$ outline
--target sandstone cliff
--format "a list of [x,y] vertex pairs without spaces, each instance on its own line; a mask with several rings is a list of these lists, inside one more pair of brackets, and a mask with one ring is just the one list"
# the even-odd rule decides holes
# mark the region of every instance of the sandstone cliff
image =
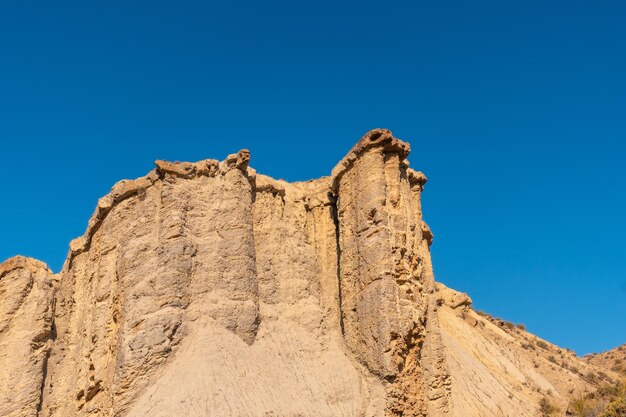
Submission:
[[19,256],[0,264],[0,416],[37,416],[41,409],[41,392],[46,374],[48,357],[53,337],[53,302],[52,273],[42,262]]
[[0,265],[0,367],[0,416],[66,417],[71,416],[161,417],[180,416],[477,416],[538,416],[540,400],[547,397],[564,412],[571,393],[595,390],[595,383],[583,376],[597,368],[567,351],[548,344],[527,333],[473,312],[470,297],[435,283],[429,250],[434,237],[422,217],[420,198],[427,178],[408,165],[409,144],[393,137],[388,130],[376,129],[366,134],[326,178],[292,184],[260,175],[248,166],[249,152],[241,151],[220,162],[211,159],[193,163],[156,162],[156,168],[145,177],[116,184],[108,195],[100,199],[83,237],[74,240],[62,271],[54,276],[41,262],[17,257]]

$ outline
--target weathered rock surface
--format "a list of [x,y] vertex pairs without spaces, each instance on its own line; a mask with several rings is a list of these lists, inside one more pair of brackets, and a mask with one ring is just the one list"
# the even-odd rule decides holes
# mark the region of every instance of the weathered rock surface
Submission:
[[437,292],[438,297],[437,298],[439,304],[443,304],[453,309],[463,307],[468,308],[472,303],[471,298],[466,294],[449,288],[443,284],[439,282],[435,283],[435,288]]
[[[472,311],[470,297],[435,283],[429,249],[434,237],[423,219],[420,200],[426,177],[408,166],[409,145],[382,128],[367,133],[326,178],[292,184],[260,175],[248,166],[251,157],[245,149],[221,162],[210,159],[194,163],[156,162],[156,169],[141,179],[119,182],[98,203],[84,235],[72,242],[63,270],[55,276],[38,261],[15,257],[0,266],[0,366],[0,416],[66,417],[71,416],[159,417],[182,416],[459,416],[538,416],[539,399],[549,395],[557,404],[566,405],[568,393],[594,389],[594,383],[581,377],[591,365],[554,346],[536,347],[537,339],[521,330],[504,328]],[[548,359],[556,353],[563,364]]]
[[53,330],[53,309],[52,272],[42,262],[18,256],[10,259],[0,265],[0,416],[9,417],[34,417],[39,415],[41,404],[43,383],[45,377]]

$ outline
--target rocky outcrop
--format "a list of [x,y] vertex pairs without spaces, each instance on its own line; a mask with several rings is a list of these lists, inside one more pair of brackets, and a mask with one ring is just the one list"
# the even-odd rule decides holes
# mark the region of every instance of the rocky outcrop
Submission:
[[[224,159],[177,163],[157,161],[155,169],[142,179],[121,181],[99,202],[83,236],[73,241],[62,271],[53,277],[44,265],[21,258],[4,263],[0,271],[3,299],[0,334],[7,370],[16,365],[28,370],[17,378],[11,370],[0,384],[0,395],[9,406],[2,415],[55,417],[78,416],[136,417],[203,416],[464,416],[536,416],[541,397],[552,391],[556,401],[565,401],[565,391],[592,389],[592,385],[568,370],[535,368],[530,354],[522,346],[528,335],[515,329],[504,329],[472,312],[470,297],[435,283],[429,249],[434,236],[422,218],[421,196],[427,177],[408,166],[409,145],[382,128],[367,133],[327,177],[305,182],[289,183],[258,174],[249,166],[250,154],[245,149]],[[21,401],[11,393],[18,387],[25,393]]]
[[42,389],[46,374],[48,357],[53,337],[53,275],[46,265],[33,259],[17,256],[0,264],[0,415],[6,417],[37,417],[41,411]]
[[461,307],[465,308],[469,307],[472,303],[472,299],[466,294],[449,288],[443,284],[439,282],[435,283],[435,288],[437,292],[437,300],[440,305],[446,305],[452,309],[456,309]]

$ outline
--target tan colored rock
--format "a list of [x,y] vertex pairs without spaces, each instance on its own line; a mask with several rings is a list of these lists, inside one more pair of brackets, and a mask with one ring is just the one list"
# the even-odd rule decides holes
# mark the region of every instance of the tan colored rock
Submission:
[[46,267],[29,260],[9,261],[0,268],[3,301],[0,340],[5,348],[0,358],[8,369],[17,364],[27,371],[17,377],[14,369],[0,377],[0,396],[7,405],[0,415],[51,417],[291,416],[348,417],[412,416],[433,417],[537,416],[539,400],[548,393],[563,406],[569,393],[595,389],[570,368],[579,366],[580,372],[596,369],[565,352],[562,357],[568,368],[556,365],[547,359],[558,352],[556,347],[527,349],[534,337],[516,329],[505,329],[471,311],[469,296],[435,283],[429,249],[434,236],[422,218],[421,196],[427,177],[408,167],[409,145],[382,128],[367,133],[332,171],[331,176],[305,182],[290,183],[258,174],[249,166],[250,154],[244,149],[222,161],[206,160],[193,163],[156,161],[156,169],[141,179],[120,181],[98,203],[84,235],[71,243],[67,261],[54,282]]
[[53,336],[53,297],[52,274],[46,265],[33,259],[17,256],[0,264],[0,417],[35,417],[39,415],[42,397],[42,388],[46,372],[48,356]]
[[456,309],[460,307],[469,307],[472,303],[471,298],[466,294],[449,288],[440,282],[436,282],[435,286],[437,293],[437,300],[440,305],[443,304],[453,309]]

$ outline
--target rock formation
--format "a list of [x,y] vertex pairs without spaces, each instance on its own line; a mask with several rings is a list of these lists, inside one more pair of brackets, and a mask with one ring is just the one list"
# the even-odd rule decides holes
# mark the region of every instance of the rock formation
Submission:
[[100,199],[84,235],[73,241],[62,271],[55,276],[39,261],[16,257],[0,265],[0,367],[0,415],[10,417],[105,416],[109,417],[234,416],[404,416],[510,417],[538,416],[539,401],[547,396],[564,411],[569,393],[596,389],[583,375],[594,366],[515,327],[472,311],[470,297],[435,283],[429,250],[434,237],[422,217],[420,198],[427,178],[408,165],[409,145],[382,128],[367,133],[327,177],[305,182],[289,183],[260,175],[248,166],[250,155],[245,149],[221,162],[212,159],[193,163],[156,162],[156,168],[145,177],[117,183],[108,195]]
[[23,417],[38,416],[41,409],[41,392],[46,377],[47,363],[53,337],[53,274],[42,262],[18,256],[5,261],[0,266],[0,416],[10,416]]

